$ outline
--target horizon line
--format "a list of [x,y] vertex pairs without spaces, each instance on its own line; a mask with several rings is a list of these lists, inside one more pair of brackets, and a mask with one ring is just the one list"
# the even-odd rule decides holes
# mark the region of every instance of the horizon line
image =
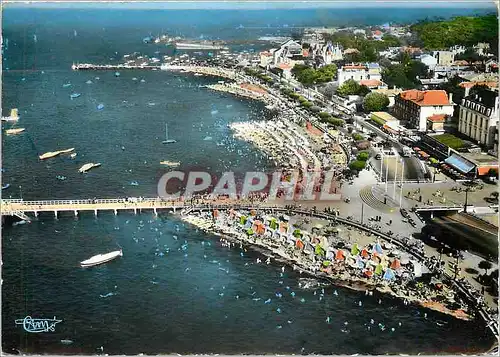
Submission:
[[473,6],[472,10],[477,9],[492,8],[498,8],[497,2],[489,0],[456,0],[452,1],[442,0],[427,1],[417,0],[402,1],[400,0],[361,0],[354,3],[346,0],[312,1],[282,1],[278,0],[266,1],[230,1],[214,1],[210,0],[192,1],[175,0],[167,1],[143,1],[139,0],[123,1],[116,0],[108,1],[41,1],[37,0],[33,1],[4,0],[3,5],[7,8],[104,8],[141,9],[215,9],[219,10],[230,9],[260,10],[271,9],[311,9],[318,8],[325,9],[332,8],[387,7],[416,8],[451,8],[456,7],[461,8]]

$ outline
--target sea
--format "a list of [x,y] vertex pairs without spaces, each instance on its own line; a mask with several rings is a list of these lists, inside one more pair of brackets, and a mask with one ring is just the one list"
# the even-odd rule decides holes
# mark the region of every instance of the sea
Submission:
[[[73,213],[43,214],[28,224],[2,226],[2,351],[9,353],[116,354],[200,353],[325,354],[473,353],[486,350],[494,341],[480,322],[464,322],[390,298],[316,283],[304,290],[302,282],[306,277],[277,264],[256,264],[259,254],[246,247],[224,248],[217,237],[202,232],[170,214],[132,213],[82,213],[76,218]],[[118,77],[111,71],[71,71],[72,63],[118,63],[124,55],[137,51],[150,56],[179,55],[163,45],[144,44],[142,38],[164,33],[191,38],[222,39],[230,42],[232,49],[258,51],[264,46],[254,41],[261,36],[287,36],[300,26],[340,26],[416,20],[436,16],[443,17],[484,12],[476,9],[375,9],[184,10],[53,9],[4,8],[2,23],[3,39],[2,114],[19,107],[19,124],[3,124],[3,128],[25,127],[25,133],[2,137],[2,184],[11,183],[2,193],[2,198],[53,199],[156,197],[158,179],[169,170],[158,163],[163,160],[180,162],[180,170],[240,171],[272,169],[273,163],[251,145],[233,138],[228,123],[272,118],[261,104],[206,89],[204,85],[216,83],[220,78],[196,77],[188,74],[159,71],[122,71]],[[27,317],[60,320],[51,332],[29,333],[14,321]],[[93,255],[123,248],[123,257],[105,265],[89,269],[79,268],[79,262]],[[76,159],[64,155],[41,162],[38,158],[41,153],[75,147]],[[87,161],[103,164],[84,175],[77,169]],[[175,144],[164,145],[165,125]],[[82,94],[71,100],[71,93]]]

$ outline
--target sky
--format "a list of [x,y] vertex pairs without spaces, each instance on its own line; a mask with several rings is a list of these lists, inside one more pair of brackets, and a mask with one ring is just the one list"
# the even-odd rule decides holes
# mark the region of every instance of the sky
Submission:
[[31,7],[54,8],[107,8],[150,9],[246,9],[250,10],[255,9],[269,9],[312,8],[368,7],[444,7],[467,8],[490,8],[495,9],[496,5],[494,1],[482,0],[439,0],[426,1],[410,0],[405,1],[397,0],[376,0],[338,1],[334,0],[326,1],[220,1],[150,1],[146,2],[140,1],[128,1],[124,2],[114,1],[96,1],[92,2],[88,1],[53,1],[49,2],[41,1],[12,1],[4,0],[2,5],[13,7]]

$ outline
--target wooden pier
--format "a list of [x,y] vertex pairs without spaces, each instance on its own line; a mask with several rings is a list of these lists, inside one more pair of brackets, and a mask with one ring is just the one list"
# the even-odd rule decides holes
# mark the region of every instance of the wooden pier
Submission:
[[71,68],[74,70],[131,70],[137,69],[158,70],[161,68],[160,64],[154,65],[155,64],[145,65],[127,65],[123,64],[113,65],[109,65],[87,64],[73,64]]
[[79,199],[71,200],[56,200],[28,201],[13,199],[2,200],[0,212],[2,216],[16,216],[22,219],[29,220],[28,214],[33,214],[36,218],[40,213],[47,212],[52,212],[57,219],[59,212],[73,212],[76,217],[80,211],[90,211],[97,215],[99,211],[112,211],[116,214],[120,211],[133,211],[136,213],[145,210],[152,210],[156,215],[158,210],[169,210],[174,212],[179,208],[183,209],[184,203],[177,201],[167,201],[156,198],[134,198],[132,199],[89,199],[83,200]]

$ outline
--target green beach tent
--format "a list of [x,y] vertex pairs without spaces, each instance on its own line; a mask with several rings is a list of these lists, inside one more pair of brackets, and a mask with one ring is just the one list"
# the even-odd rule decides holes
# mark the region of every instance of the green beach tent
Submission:
[[355,256],[359,255],[360,251],[357,243],[354,243],[354,244],[351,250],[351,255]]
[[381,264],[379,264],[376,266],[375,273],[377,275],[381,275],[383,272],[383,268]]

